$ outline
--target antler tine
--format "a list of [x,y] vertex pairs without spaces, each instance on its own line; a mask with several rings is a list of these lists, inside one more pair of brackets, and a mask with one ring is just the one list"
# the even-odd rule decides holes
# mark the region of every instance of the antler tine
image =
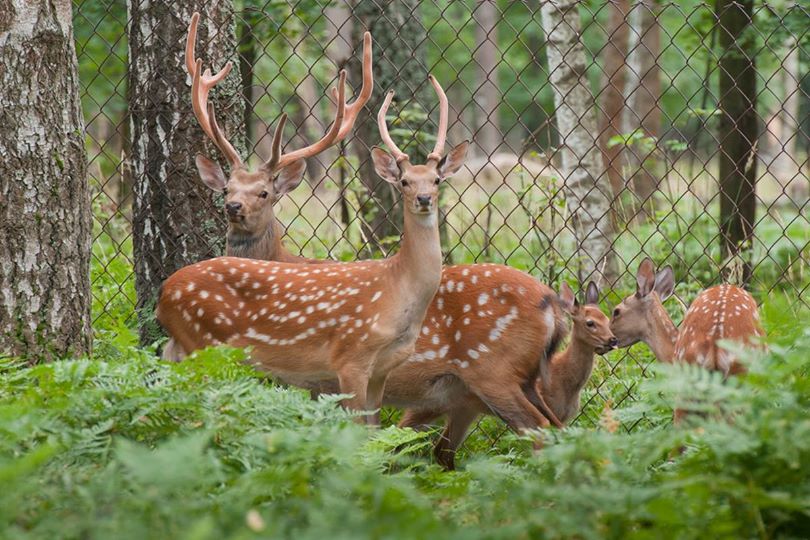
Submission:
[[227,141],[218,125],[214,112],[214,107],[213,103],[208,103],[207,108],[208,116],[210,120],[212,130],[214,134],[214,141],[220,149],[225,155],[232,167],[238,167],[242,165],[241,160],[233,146]]
[[289,153],[283,154],[279,157],[277,167],[283,167],[298,159],[311,157],[321,152],[333,144],[337,138],[342,124],[345,112],[345,87],[346,71],[342,69],[339,76],[338,89],[338,106],[336,116],[332,125],[324,137],[317,142],[304,148],[299,149]]
[[[374,87],[372,58],[373,60],[372,45],[372,38],[370,32],[365,32],[363,40],[363,57],[362,66],[363,80],[361,90],[351,105],[347,103],[343,122],[336,142],[344,139],[352,129],[359,113],[371,97]],[[336,102],[338,98],[336,89],[332,89],[332,97]]]
[[265,163],[264,168],[270,171],[274,170],[278,164],[281,154],[280,150],[282,134],[287,118],[287,114],[283,113],[280,118],[276,127],[272,142],[270,159]]
[[410,158],[396,146],[388,132],[386,121],[386,114],[394,95],[394,91],[392,90],[388,92],[388,93],[377,115],[378,126],[383,143],[386,145],[393,155],[397,163],[408,160]]
[[439,106],[440,116],[438,130],[436,137],[436,142],[433,151],[427,157],[428,161],[433,160],[438,161],[441,159],[444,149],[448,125],[449,107],[447,97],[441,86],[435,77],[431,74],[429,78],[439,99]]
[[225,155],[232,167],[242,166],[241,159],[233,147],[219,130],[218,126],[212,125],[207,105],[209,91],[228,75],[232,68],[232,63],[228,62],[217,74],[213,75],[209,69],[202,71],[202,61],[195,58],[195,47],[200,14],[196,12],[192,15],[187,38],[185,59],[187,70],[192,77],[192,106],[195,116],[204,132],[218,147]]

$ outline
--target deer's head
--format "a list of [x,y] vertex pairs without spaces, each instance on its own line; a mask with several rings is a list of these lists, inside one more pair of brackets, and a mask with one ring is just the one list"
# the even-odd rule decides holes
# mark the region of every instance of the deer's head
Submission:
[[636,277],[637,289],[635,293],[623,299],[621,303],[615,307],[611,321],[611,328],[618,340],[618,347],[627,347],[641,341],[648,343],[653,339],[653,323],[656,319],[667,315],[662,303],[674,292],[674,271],[668,265],[655,274],[653,261],[646,257],[639,266]]
[[329,130],[320,140],[309,146],[287,153],[281,153],[281,138],[286,120],[286,113],[282,115],[275,129],[270,158],[255,171],[248,170],[233,146],[227,139],[217,123],[213,106],[208,100],[209,91],[230,72],[232,66],[230,62],[219,72],[213,76],[207,68],[203,73],[201,60],[195,59],[195,47],[199,13],[194,13],[191,19],[186,47],[186,67],[192,78],[192,107],[202,129],[225,156],[230,166],[230,176],[226,176],[218,163],[202,155],[198,155],[195,160],[202,181],[211,189],[223,193],[225,198],[224,209],[232,230],[247,234],[263,233],[275,219],[273,205],[285,194],[296,188],[302,181],[306,165],[306,159],[318,154],[345,138],[351,130],[359,112],[371,96],[373,89],[371,36],[367,31],[364,36],[363,61],[363,86],[354,103],[348,105],[345,101],[345,70],[341,70],[337,88],[332,88],[332,96],[337,104],[335,119]]
[[570,287],[564,281],[560,288],[559,297],[563,309],[571,316],[573,325],[572,338],[580,340],[592,347],[599,354],[604,354],[617,346],[617,340],[610,328],[610,321],[600,308],[598,304],[599,300],[599,291],[597,285],[591,280],[586,287],[584,304],[579,303]]
[[382,140],[389,149],[390,153],[378,147],[374,147],[371,152],[375,170],[380,177],[394,186],[402,193],[405,212],[434,219],[437,214],[439,185],[442,180],[455,174],[463,165],[469,145],[469,141],[462,142],[445,155],[443,154],[448,124],[448,104],[446,95],[436,79],[431,75],[430,80],[439,98],[440,107],[440,121],[434,149],[428,156],[425,164],[411,164],[409,157],[396,146],[388,132],[386,121],[386,114],[393,97],[393,91],[389,92],[378,114],[378,125]]

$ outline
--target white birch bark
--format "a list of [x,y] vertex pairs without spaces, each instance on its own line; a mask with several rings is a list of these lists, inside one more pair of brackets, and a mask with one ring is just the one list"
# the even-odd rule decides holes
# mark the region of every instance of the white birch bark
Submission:
[[0,354],[9,353],[33,363],[88,352],[91,344],[89,266],[91,234],[91,217],[84,142],[84,125],[80,105],[76,55],[73,38],[71,2],[67,0],[14,0],[1,3],[0,16]]
[[566,201],[570,217],[568,224],[576,240],[576,258],[579,282],[604,277],[611,282],[613,275],[612,231],[609,218],[611,191],[598,141],[599,133],[594,99],[586,75],[586,56],[580,37],[581,26],[577,0],[550,0],[542,4],[543,27],[546,36],[550,81],[554,91],[557,121],[561,142],[563,179],[566,192]]

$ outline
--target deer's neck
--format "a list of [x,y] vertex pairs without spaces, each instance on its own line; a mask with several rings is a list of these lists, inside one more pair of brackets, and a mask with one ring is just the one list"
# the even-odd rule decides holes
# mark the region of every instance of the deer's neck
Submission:
[[404,214],[404,232],[399,253],[393,259],[393,269],[402,285],[413,298],[426,310],[440,284],[442,268],[442,257],[438,226],[438,216],[436,212],[427,216],[416,215],[406,210]]
[[229,230],[226,242],[226,255],[230,256],[261,260],[296,263],[313,262],[306,258],[295,255],[285,248],[281,240],[284,231],[283,226],[274,218],[270,225],[262,232],[255,234],[246,233],[239,231]]
[[571,340],[566,349],[554,355],[551,361],[547,376],[541,380],[542,394],[549,406],[562,422],[567,422],[579,407],[580,394],[591,374],[594,362],[595,348],[584,340],[579,338],[574,329]]
[[650,338],[646,342],[658,360],[664,362],[672,362],[674,353],[675,346],[678,336],[678,329],[672,321],[662,304],[658,303],[652,311],[652,316],[649,322],[652,330]]

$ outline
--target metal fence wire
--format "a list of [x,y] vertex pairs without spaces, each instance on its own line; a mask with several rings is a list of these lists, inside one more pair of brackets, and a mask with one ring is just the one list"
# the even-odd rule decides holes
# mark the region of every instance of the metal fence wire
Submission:
[[[348,82],[358,89],[362,30],[369,29],[374,37],[375,94],[347,140],[307,162],[306,181],[274,206],[290,250],[311,257],[351,260],[386,254],[398,244],[401,219],[390,189],[370,172],[369,146],[380,143],[373,118],[386,91],[397,89],[392,133],[408,153],[424,156],[432,146],[438,108],[426,74],[436,74],[450,100],[449,144],[474,141],[464,169],[441,188],[442,244],[448,263],[496,261],[524,269],[555,288],[563,278],[584,287],[583,249],[575,227],[584,220],[606,229],[613,257],[612,269],[599,268],[608,307],[635,287],[635,270],[643,257],[674,266],[678,280],[676,295],[686,305],[700,289],[723,280],[743,281],[759,300],[781,290],[795,303],[807,305],[810,255],[808,152],[810,145],[810,91],[807,5],[802,2],[664,2],[653,0],[568,1],[555,23],[545,1],[440,0],[255,2],[247,0],[196,5],[188,1],[147,5],[136,0],[76,0],[74,16],[93,193],[95,232],[93,275],[94,320],[97,330],[137,327],[136,308],[148,307],[136,295],[137,258],[150,256],[139,246],[132,208],[147,181],[162,196],[146,210],[183,224],[191,195],[195,222],[163,236],[162,259],[174,265],[188,255],[188,237],[201,237],[213,255],[222,249],[224,222],[220,197],[201,186],[191,155],[178,156],[161,134],[181,125],[210,157],[222,160],[196,125],[189,103],[190,81],[183,72],[177,93],[137,99],[136,56],[149,37],[158,42],[154,68],[145,78],[178,77],[171,66],[181,66],[189,13],[201,11],[200,53],[213,70],[233,60],[229,91],[212,92],[244,159],[256,164],[268,156],[272,130],[283,111],[290,116],[284,139],[289,150],[314,141],[328,128],[335,109],[328,92],[341,68],[348,68]],[[646,375],[652,357],[640,347],[600,357],[583,397],[578,424],[595,425],[606,409],[633,399],[639,379]],[[143,140],[133,136],[150,117],[160,124],[148,144],[165,148],[168,161],[159,166],[143,165]],[[573,195],[574,170],[595,162],[601,170],[585,195]],[[476,426],[488,445],[496,446],[503,427],[492,419]],[[232,48],[218,58],[210,45],[224,35]],[[149,267],[164,277],[176,268],[159,268],[160,260]],[[676,322],[684,313],[676,301],[669,304]],[[162,11],[151,19],[133,17],[150,9]],[[239,110],[229,125],[228,111]]]

